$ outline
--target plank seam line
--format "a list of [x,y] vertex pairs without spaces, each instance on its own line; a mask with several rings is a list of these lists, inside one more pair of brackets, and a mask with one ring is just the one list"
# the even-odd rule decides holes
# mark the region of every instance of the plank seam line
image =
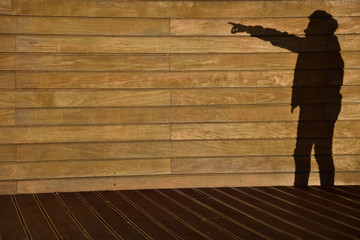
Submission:
[[[325,199],[315,194],[308,191],[303,191],[303,189],[301,194],[305,194],[315,197],[324,201],[324,200],[332,203],[336,205],[340,206],[344,208],[347,208],[353,211],[357,211],[356,212],[360,213],[360,209],[351,207],[347,205],[337,202],[339,201],[330,200],[330,197],[326,198]],[[290,188],[289,186],[288,188]]]
[[66,212],[67,213],[78,228],[87,239],[92,239],[92,238],[87,232],[84,227],[83,227],[79,221],[71,211],[66,205],[64,201],[61,198],[58,193],[53,193],[54,196],[57,200],[64,208]]
[[[259,223],[271,229],[294,239],[302,239],[290,233],[272,225],[262,220],[234,207],[231,205],[207,193],[206,193],[199,189],[193,189],[197,192],[212,199],[228,208],[233,210],[241,214],[246,216],[254,221]],[[246,204],[249,206],[255,209],[273,217],[283,222],[298,228],[299,227],[295,224],[289,224],[286,220],[279,217],[266,211],[256,207],[250,204]]]
[[111,201],[107,201],[106,198],[97,191],[94,193],[107,205],[119,215],[128,223],[140,234],[145,238],[148,239],[154,239],[151,237],[144,231],[133,221],[124,213],[110,202]]
[[[359,201],[357,201],[353,199],[343,196],[341,196],[338,194],[339,195],[335,195],[338,197],[344,199],[348,201],[355,202],[353,203],[359,204]],[[322,191],[321,190],[314,187],[312,187],[310,188],[319,192],[324,192]],[[327,193],[331,195],[331,194],[327,192]]]
[[239,226],[242,228],[247,230],[265,239],[271,240],[269,239],[272,239],[267,236],[244,224],[235,220],[229,216],[224,214],[221,212],[206,204],[205,204],[191,196],[183,192],[179,189],[174,189],[177,193],[182,195],[183,196],[196,203],[202,206],[218,215]]
[[150,214],[145,211],[144,209],[139,206],[134,202],[121,193],[121,191],[114,191],[114,192],[126,201],[143,214],[149,219],[165,231],[171,235],[175,238],[178,239],[183,239],[175,233],[160,222],[154,217]]
[[62,239],[61,235],[53,222],[45,209],[43,205],[40,201],[37,195],[35,194],[33,194],[33,199],[34,197],[35,201],[40,209],[41,212],[44,217],[45,217],[46,221],[49,225],[51,229],[55,235],[57,239],[61,240]]
[[156,189],[155,191],[160,194],[164,197],[176,204],[182,208],[196,216],[204,221],[208,223],[219,230],[225,233],[231,237],[235,239],[239,239],[239,237],[233,233],[222,227],[217,224],[209,219],[200,214],[194,210],[182,204],[178,201],[176,200],[172,197]]
[[173,213],[165,207],[160,204],[147,196],[140,191],[138,190],[133,190],[136,192],[141,196],[151,203],[158,207],[159,208],[164,211],[169,215],[184,225],[192,230],[205,238],[211,240],[209,239],[213,239],[207,235],[199,230],[194,226],[186,222],[186,220],[185,220]]
[[[329,207],[328,207],[324,204],[319,204],[314,201],[301,197],[303,198],[301,198],[292,193],[290,193],[286,191],[273,187],[270,188],[281,192],[289,196],[293,197],[297,199],[301,199],[301,200],[317,206],[321,208],[323,208],[331,212],[333,212],[337,214],[342,215],[348,218],[351,218],[356,221],[360,222],[359,218],[357,218],[353,216],[347,214],[342,211],[339,211],[333,208]],[[306,192],[300,192],[303,194]]]
[[75,192],[74,194],[90,211],[103,225],[116,239],[124,240],[111,226],[107,224],[107,223],[101,216],[94,208],[94,207],[89,204],[79,193]]
[[[300,208],[306,211],[312,212],[313,214],[329,219],[333,221],[344,225],[351,228],[355,228],[354,227],[346,224],[338,220],[313,210],[311,210],[308,208],[303,207],[297,204],[291,202],[282,198],[275,196],[272,194],[265,192],[262,190],[255,188],[251,188],[258,192],[262,193],[271,197],[287,203],[298,208]],[[339,230],[316,221],[306,217],[300,217],[302,218],[306,218],[308,222],[309,221],[316,225],[320,226],[330,231],[335,232],[339,234],[344,235],[349,237],[353,237],[352,236],[346,233]],[[282,191],[274,188],[271,188],[278,191]]]
[[20,221],[21,221],[21,224],[26,234],[27,239],[31,240],[33,239],[30,234],[30,232],[27,225],[26,224],[24,217],[22,215],[21,210],[18,203],[16,199],[16,196],[14,195],[11,196],[12,200],[12,201],[14,205],[18,216]]

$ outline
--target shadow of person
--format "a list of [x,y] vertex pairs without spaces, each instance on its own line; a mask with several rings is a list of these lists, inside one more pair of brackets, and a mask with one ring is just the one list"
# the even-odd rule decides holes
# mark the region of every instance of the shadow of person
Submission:
[[332,154],[332,147],[335,123],[341,110],[341,105],[342,95],[339,93],[343,82],[343,73],[344,63],[340,53],[340,46],[337,38],[334,34],[338,26],[337,21],[329,14],[321,10],[317,10],[310,15],[307,29],[304,30],[306,37],[300,37],[273,29],[259,26],[247,26],[228,22],[233,25],[230,33],[246,32],[253,36],[269,42],[273,45],[287,49],[298,54],[297,60],[294,72],[294,76],[292,89],[291,112],[298,106],[300,110],[297,132],[296,144],[293,157],[295,161],[295,186],[307,186],[308,184],[310,169],[310,158],[312,147],[314,145],[315,157],[319,167],[320,179],[321,186],[333,186],[335,170]]

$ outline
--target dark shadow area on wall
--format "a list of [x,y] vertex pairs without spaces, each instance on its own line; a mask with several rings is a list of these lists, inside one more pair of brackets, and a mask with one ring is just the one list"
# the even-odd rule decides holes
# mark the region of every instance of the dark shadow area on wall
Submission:
[[320,182],[322,186],[333,186],[335,170],[332,154],[332,147],[334,131],[334,127],[341,109],[341,104],[342,98],[340,90],[343,83],[344,67],[344,62],[340,53],[340,46],[337,38],[334,34],[338,26],[337,21],[329,14],[321,10],[317,10],[309,16],[309,23],[305,31],[305,37],[300,37],[273,29],[260,26],[247,26],[237,23],[228,23],[233,25],[230,33],[245,32],[249,33],[252,37],[256,37],[269,42],[275,46],[281,47],[289,50],[298,53],[297,61],[294,72],[294,76],[292,89],[291,112],[298,106],[300,110],[297,132],[296,146],[294,151],[295,169],[295,186],[307,186],[308,184],[310,169],[310,156],[313,145],[315,152],[315,157],[319,167],[320,177]]

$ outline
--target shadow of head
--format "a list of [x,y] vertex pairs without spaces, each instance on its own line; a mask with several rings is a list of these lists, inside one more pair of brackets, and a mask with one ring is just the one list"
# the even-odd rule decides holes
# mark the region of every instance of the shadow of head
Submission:
[[312,13],[309,17],[310,22],[309,23],[307,29],[304,30],[306,36],[317,35],[334,35],[335,32],[338,26],[338,25],[337,21],[333,18],[333,16],[322,10],[316,10],[316,11]]

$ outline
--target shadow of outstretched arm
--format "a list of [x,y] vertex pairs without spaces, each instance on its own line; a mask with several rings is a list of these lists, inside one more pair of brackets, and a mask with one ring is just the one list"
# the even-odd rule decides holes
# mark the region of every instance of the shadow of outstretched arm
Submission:
[[305,39],[292,34],[286,32],[282,32],[275,29],[269,28],[265,28],[261,26],[247,26],[239,23],[227,22],[233,26],[230,33],[235,34],[241,32],[249,33],[252,37],[256,37],[263,40],[271,43],[272,45],[287,49],[292,52],[299,53],[299,47]]

